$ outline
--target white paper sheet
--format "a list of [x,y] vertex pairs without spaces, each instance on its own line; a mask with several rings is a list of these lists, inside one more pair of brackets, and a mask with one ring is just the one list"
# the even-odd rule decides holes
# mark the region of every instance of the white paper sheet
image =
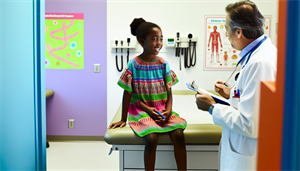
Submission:
[[196,99],[194,95],[173,95],[173,107],[172,105],[173,111],[174,111],[178,113],[180,117],[184,118],[188,123],[189,124],[213,124],[212,116],[210,115],[208,111],[206,112],[198,109],[196,103]]

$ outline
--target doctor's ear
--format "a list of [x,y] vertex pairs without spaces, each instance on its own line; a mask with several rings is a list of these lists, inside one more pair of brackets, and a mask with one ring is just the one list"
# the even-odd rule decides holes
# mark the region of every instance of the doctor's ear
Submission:
[[237,29],[238,38],[241,38],[242,34],[242,29],[238,28]]

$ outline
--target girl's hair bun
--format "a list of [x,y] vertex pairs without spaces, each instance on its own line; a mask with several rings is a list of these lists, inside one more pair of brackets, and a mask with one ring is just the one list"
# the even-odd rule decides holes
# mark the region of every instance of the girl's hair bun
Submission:
[[135,18],[130,25],[131,29],[131,34],[135,36],[136,36],[136,31],[138,27],[141,23],[146,22],[143,18]]

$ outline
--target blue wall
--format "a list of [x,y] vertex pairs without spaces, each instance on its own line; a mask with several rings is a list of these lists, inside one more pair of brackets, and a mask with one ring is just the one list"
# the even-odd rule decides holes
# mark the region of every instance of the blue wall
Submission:
[[45,105],[44,54],[43,48],[44,46],[44,1],[36,0],[2,0],[0,5],[1,11],[0,19],[1,23],[1,33],[0,37],[1,41],[0,64],[0,119],[0,170],[7,171],[17,170],[21,171],[46,170],[46,153],[45,146],[46,142],[45,125]]
[[299,91],[300,83],[300,48],[300,35],[299,31],[300,23],[300,1],[287,1],[287,9],[286,38],[287,36],[286,44],[285,67],[285,90],[284,94],[285,98],[284,110],[283,129],[282,152],[282,170],[287,171],[296,171],[300,170],[300,146],[299,148],[300,140],[300,106],[300,89]]

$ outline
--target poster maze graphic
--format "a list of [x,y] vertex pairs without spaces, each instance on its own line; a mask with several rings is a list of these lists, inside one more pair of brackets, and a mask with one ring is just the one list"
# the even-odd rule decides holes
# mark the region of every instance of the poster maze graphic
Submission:
[[84,69],[84,17],[83,13],[46,13],[45,16],[45,63],[46,69]]

